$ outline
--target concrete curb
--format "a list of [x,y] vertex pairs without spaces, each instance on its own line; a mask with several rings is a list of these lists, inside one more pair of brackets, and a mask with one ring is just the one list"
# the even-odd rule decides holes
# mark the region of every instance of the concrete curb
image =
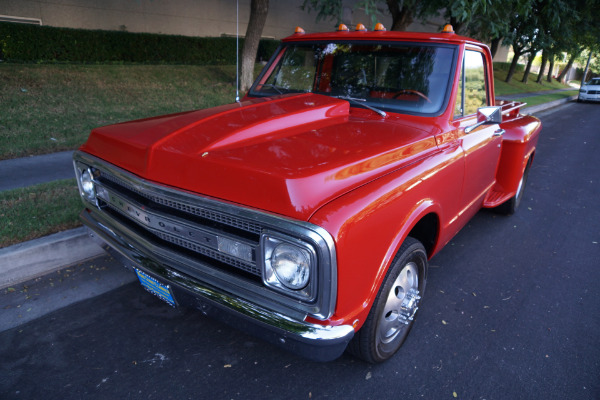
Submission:
[[558,106],[564,104],[568,102],[577,100],[578,95],[574,95],[567,98],[561,99],[546,103],[541,104],[534,106],[529,107],[525,107],[520,111],[525,114],[532,114],[538,112],[547,110]]
[[0,249],[0,289],[27,281],[52,272],[67,266],[104,254],[103,250],[89,238],[86,228],[82,227],[62,232]]
[[[23,243],[0,249],[0,289],[30,280],[80,262],[105,254],[103,250],[90,239],[85,227],[58,233]],[[552,108],[577,99],[578,95],[535,106],[522,108],[521,112],[525,114],[531,114]]]

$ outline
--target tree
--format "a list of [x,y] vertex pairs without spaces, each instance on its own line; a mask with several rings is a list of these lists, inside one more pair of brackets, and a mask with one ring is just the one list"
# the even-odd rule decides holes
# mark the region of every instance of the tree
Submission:
[[541,84],[542,84],[543,77],[544,75],[544,71],[548,61],[548,52],[547,50],[543,50],[542,54],[542,58],[540,68],[536,82],[536,83]]
[[414,20],[415,14],[419,11],[421,3],[419,0],[407,0],[403,1],[393,0],[385,0],[392,17],[392,25],[391,30],[398,31],[405,31]]
[[573,12],[569,13],[568,23],[569,21],[569,29],[568,34],[563,36],[563,43],[562,48],[568,55],[568,61],[566,66],[556,79],[564,83],[568,72],[574,62],[582,53],[586,49],[590,51],[597,50],[600,46],[600,25],[597,21],[597,11],[600,7],[600,0],[575,0],[573,6]]
[[247,28],[242,51],[241,71],[240,82],[240,90],[244,92],[249,89],[253,82],[253,74],[258,48],[268,11],[269,0],[251,0],[251,9],[249,22]]
[[527,54],[530,50],[530,45],[537,27],[537,22],[534,16],[534,13],[528,13],[526,14],[518,14],[511,16],[511,21],[509,34],[507,36],[504,40],[504,44],[511,45],[514,53],[507,75],[505,82],[510,82],[516,70],[518,60],[522,55]]
[[[420,0],[364,0],[357,3],[354,7],[364,7],[366,14],[371,17],[373,23],[376,21],[380,3],[385,3],[392,18],[392,23],[391,30],[398,31],[405,31],[417,16],[423,16],[422,10],[426,1]],[[313,10],[317,12],[316,22],[327,19],[336,20],[336,24],[342,23],[342,17],[343,7],[342,0],[305,0],[301,8],[309,12]]]

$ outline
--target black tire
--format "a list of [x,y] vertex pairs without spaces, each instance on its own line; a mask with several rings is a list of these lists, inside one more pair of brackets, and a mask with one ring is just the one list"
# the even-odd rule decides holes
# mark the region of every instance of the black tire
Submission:
[[380,288],[373,305],[364,324],[349,344],[348,351],[355,356],[369,363],[377,363],[385,361],[394,355],[402,345],[411,329],[418,306],[425,289],[428,264],[426,251],[422,244],[414,238],[407,237],[393,261]]
[[504,203],[496,207],[496,211],[501,214],[507,215],[511,215],[515,213],[519,206],[521,202],[523,195],[529,172],[531,162],[531,158],[527,164],[524,171],[519,184],[516,194],[511,198]]

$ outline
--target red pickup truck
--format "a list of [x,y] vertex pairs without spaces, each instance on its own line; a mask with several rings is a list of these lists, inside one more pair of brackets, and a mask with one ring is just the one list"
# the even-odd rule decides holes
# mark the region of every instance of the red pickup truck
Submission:
[[518,113],[522,103],[495,103],[491,54],[485,45],[447,30],[437,34],[355,30],[341,28],[333,33],[304,34],[301,30],[284,40],[241,103],[134,121],[94,129],[74,157],[74,167],[85,208],[80,217],[101,245],[135,273],[144,287],[173,306],[190,306],[294,352],[315,360],[333,360],[346,350],[371,363],[389,359],[405,340],[424,294],[429,260],[484,206],[511,215],[519,205],[541,127],[539,119]]

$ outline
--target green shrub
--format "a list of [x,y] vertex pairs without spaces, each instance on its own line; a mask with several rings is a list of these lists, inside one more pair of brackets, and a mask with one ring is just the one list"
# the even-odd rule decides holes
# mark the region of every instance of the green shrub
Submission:
[[[9,23],[0,23],[0,59],[11,62],[46,63],[50,62],[83,63],[126,63],[220,65],[235,64],[236,59],[235,55],[236,43],[234,37],[195,37],[114,31],[87,30]],[[275,40],[261,40],[258,51],[257,60],[267,60],[280,42]],[[240,39],[240,53],[244,40]]]

